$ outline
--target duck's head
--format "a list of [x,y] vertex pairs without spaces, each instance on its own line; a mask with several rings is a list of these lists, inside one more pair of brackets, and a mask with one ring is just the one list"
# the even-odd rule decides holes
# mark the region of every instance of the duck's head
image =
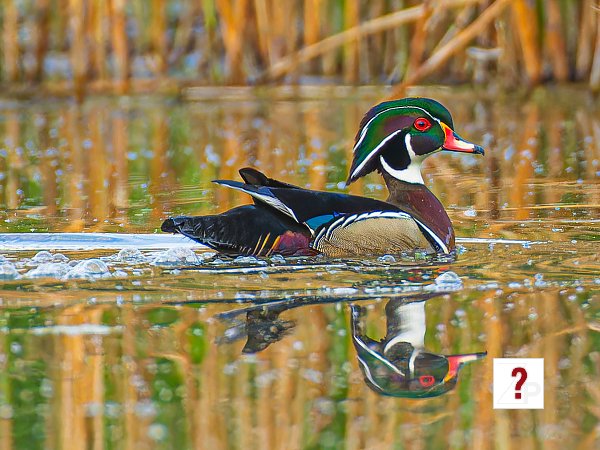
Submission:
[[353,152],[354,156],[348,179],[347,184],[375,170],[387,173],[398,180],[423,184],[420,168],[422,162],[427,156],[442,150],[479,154],[483,154],[485,149],[463,139],[455,132],[452,118],[449,111],[440,103],[429,98],[405,98],[381,103],[369,110],[362,120],[355,141]]

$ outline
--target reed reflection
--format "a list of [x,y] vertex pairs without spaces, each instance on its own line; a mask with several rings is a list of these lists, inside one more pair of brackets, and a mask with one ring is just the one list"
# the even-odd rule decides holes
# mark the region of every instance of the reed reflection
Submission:
[[[213,214],[248,200],[244,195],[216,189],[209,183],[213,179],[235,179],[237,168],[252,164],[274,178],[314,189],[343,190],[353,137],[362,113],[378,99],[374,93],[371,98],[302,100],[293,101],[251,97],[229,102],[177,103],[167,99],[149,98],[127,102],[93,98],[82,105],[62,103],[27,105],[16,103],[2,105],[0,112],[0,215],[1,231],[33,230],[64,231],[116,231],[126,228],[134,232],[155,231],[165,216]],[[491,148],[484,161],[441,155],[428,159],[423,169],[426,180],[447,209],[456,227],[464,235],[483,229],[482,219],[494,237],[522,237],[523,230],[514,231],[514,220],[590,217],[596,212],[600,191],[597,184],[600,148],[598,112],[582,100],[576,110],[563,100],[570,92],[561,93],[554,102],[543,90],[538,97],[521,102],[510,99],[495,103],[442,92],[433,95],[452,107],[457,120],[468,125],[466,134]],[[349,188],[349,193],[382,199],[386,196],[379,176],[375,174]],[[546,232],[554,240],[566,239],[563,235]]]
[[[427,301],[439,297],[444,294],[436,292],[389,299],[385,307],[385,336],[378,341],[366,335],[365,318],[368,309],[358,303],[350,303],[350,328],[353,344],[366,385],[378,394],[387,396],[418,399],[440,396],[452,390],[457,384],[460,369],[466,364],[484,358],[488,352],[480,352],[448,355],[434,353],[425,347],[426,321],[425,305]],[[290,301],[273,305],[258,305],[235,311],[220,314],[219,318],[232,324],[217,341],[218,344],[229,343],[246,338],[242,353],[249,354],[261,352],[293,332],[296,322],[283,319],[279,316],[285,311],[312,303],[316,304],[321,303],[322,299]],[[239,315],[245,315],[245,320],[235,321]]]

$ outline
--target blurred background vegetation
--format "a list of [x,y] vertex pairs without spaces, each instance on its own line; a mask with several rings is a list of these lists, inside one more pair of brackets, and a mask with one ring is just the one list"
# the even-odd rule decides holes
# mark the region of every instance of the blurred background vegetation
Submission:
[[597,0],[447,0],[441,1],[373,0],[4,0],[0,4],[0,77],[4,94],[28,94],[44,92],[82,96],[91,92],[177,91],[185,86],[278,83],[397,84],[400,89],[406,85],[424,82],[461,83],[493,83],[505,88],[549,82],[577,81],[587,83],[594,92],[600,89],[600,24]]

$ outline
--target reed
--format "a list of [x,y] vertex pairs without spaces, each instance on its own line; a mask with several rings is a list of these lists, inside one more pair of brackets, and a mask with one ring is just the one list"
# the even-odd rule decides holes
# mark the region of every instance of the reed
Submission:
[[532,2],[524,0],[460,0],[408,2],[375,0],[367,3],[357,1],[301,0],[286,3],[272,0],[154,0],[147,2],[136,0],[42,0],[35,2],[7,0],[0,5],[2,28],[0,43],[1,67],[0,81],[8,92],[47,92],[73,94],[81,100],[89,91],[121,93],[154,90],[168,79],[171,86],[211,84],[248,84],[284,80],[287,84],[299,82],[301,76],[326,77],[348,84],[379,83],[383,80],[403,80],[401,87],[426,82],[497,82],[508,87],[522,79],[532,86],[548,81],[585,81],[594,90],[600,90],[600,35],[597,5],[593,0]]

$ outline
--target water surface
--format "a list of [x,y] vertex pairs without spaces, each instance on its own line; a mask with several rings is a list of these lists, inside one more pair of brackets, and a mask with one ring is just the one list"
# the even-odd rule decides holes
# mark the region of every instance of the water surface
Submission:
[[[600,384],[600,261],[598,256],[600,193],[600,113],[593,101],[578,91],[539,91],[526,98],[490,98],[482,93],[434,89],[417,92],[437,97],[451,109],[459,134],[486,147],[486,156],[435,155],[424,166],[426,182],[446,206],[458,234],[458,260],[391,257],[342,260],[323,258],[228,259],[180,237],[159,234],[160,221],[171,214],[211,214],[248,201],[242,194],[211,185],[212,178],[235,178],[237,169],[250,164],[281,180],[313,188],[343,191],[352,139],[362,114],[385,93],[367,89],[345,97],[291,99],[242,93],[221,101],[184,102],[162,98],[93,98],[80,106],[64,101],[5,101],[0,104],[0,318],[0,448],[20,448],[506,448],[514,444],[524,448],[598,447]],[[423,347],[434,356],[486,352],[487,356],[462,368],[455,388],[437,397],[417,399],[385,396],[368,380],[355,334],[383,341],[394,331],[393,318],[402,316],[414,334],[424,333]],[[491,387],[493,357],[544,357],[546,409],[538,411],[493,411]],[[351,186],[350,192],[382,199],[387,194],[375,173]]]

